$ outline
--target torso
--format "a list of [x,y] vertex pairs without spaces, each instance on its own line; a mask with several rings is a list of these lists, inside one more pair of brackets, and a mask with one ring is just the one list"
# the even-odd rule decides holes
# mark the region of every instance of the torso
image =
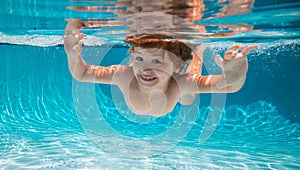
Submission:
[[174,78],[171,79],[169,83],[170,83],[168,88],[166,92],[163,92],[158,90],[154,90],[149,94],[145,93],[140,90],[138,86],[138,82],[134,76],[133,77],[133,72],[126,75],[122,74],[122,76],[116,83],[119,87],[122,92],[127,105],[134,113],[138,114],[143,115],[162,116],[167,114],[172,111],[181,95],[180,94],[179,88]]

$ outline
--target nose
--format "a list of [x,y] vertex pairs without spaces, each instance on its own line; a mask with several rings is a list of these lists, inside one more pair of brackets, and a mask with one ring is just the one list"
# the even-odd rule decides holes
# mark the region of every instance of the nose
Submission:
[[145,68],[147,69],[143,69],[139,70],[139,73],[142,74],[151,74],[152,70],[151,68]]

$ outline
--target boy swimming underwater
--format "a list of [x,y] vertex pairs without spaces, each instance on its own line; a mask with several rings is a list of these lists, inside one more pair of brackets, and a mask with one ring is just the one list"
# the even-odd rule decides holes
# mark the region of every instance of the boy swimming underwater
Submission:
[[[135,113],[141,115],[163,116],[171,112],[177,103],[190,104],[193,102],[194,94],[201,93],[229,93],[238,91],[243,86],[248,68],[247,54],[259,46],[256,45],[250,46],[245,48],[241,45],[233,45],[224,55],[224,60],[219,54],[215,58],[216,64],[222,68],[222,75],[213,75],[201,76],[203,46],[200,45],[198,54],[192,55],[193,51],[189,46],[182,42],[177,40],[166,40],[167,36],[148,35],[138,38],[128,37],[125,42],[132,46],[129,51],[132,55],[129,66],[117,65],[106,67],[91,65],[87,64],[81,57],[82,45],[83,39],[85,35],[81,33],[81,29],[84,25],[79,20],[73,19],[68,22],[66,29],[66,35],[64,35],[64,47],[67,54],[69,69],[73,77],[78,80],[84,82],[90,82],[117,85],[122,92],[128,107]],[[192,59],[186,73],[181,72],[185,64],[188,59]]]

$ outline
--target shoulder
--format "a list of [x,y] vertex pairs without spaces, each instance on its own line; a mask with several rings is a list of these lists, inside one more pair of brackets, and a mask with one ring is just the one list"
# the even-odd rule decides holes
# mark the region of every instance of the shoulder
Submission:
[[203,76],[196,74],[184,73],[186,74],[177,74],[173,76],[181,92],[181,96],[182,95],[188,94],[195,91],[198,91],[198,87],[196,82],[194,81],[199,78]]
[[113,79],[114,84],[118,84],[116,85],[123,84],[125,82],[130,81],[133,77],[134,75],[132,67],[128,66],[116,65],[113,66],[109,66],[113,68],[111,69],[114,69],[114,75],[112,79]]

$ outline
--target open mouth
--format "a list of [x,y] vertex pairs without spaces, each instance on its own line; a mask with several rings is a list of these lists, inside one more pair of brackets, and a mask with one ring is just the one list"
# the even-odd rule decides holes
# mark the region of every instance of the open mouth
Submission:
[[151,82],[157,79],[156,77],[152,76],[140,75],[140,79],[145,82]]

